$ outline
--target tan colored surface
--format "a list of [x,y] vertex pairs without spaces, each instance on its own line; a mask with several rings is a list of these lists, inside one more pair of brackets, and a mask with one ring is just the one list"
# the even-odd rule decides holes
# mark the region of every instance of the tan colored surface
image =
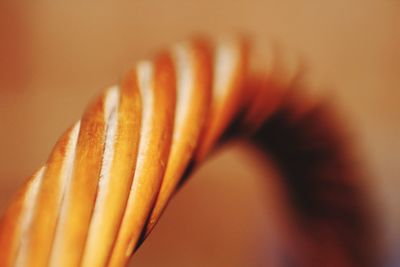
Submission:
[[[116,82],[132,63],[151,54],[158,48],[198,32],[217,34],[237,30],[249,33],[260,47],[272,36],[305,56],[312,70],[312,77],[328,85],[328,90],[346,115],[371,175],[371,189],[376,193],[380,209],[386,216],[386,234],[389,240],[399,243],[400,215],[398,211],[400,180],[398,159],[400,126],[399,119],[400,79],[400,5],[398,1],[316,1],[269,1],[265,2],[231,1],[173,1],[168,3],[159,1],[103,1],[96,4],[75,2],[16,5],[0,4],[9,8],[0,8],[0,119],[2,125],[0,135],[0,210],[25,178],[44,162],[57,138],[82,112],[85,105],[101,89]],[[275,203],[265,203],[269,198],[259,186],[263,182],[261,173],[252,168],[253,163],[238,153],[227,153],[204,167],[175,199],[149,240],[138,253],[135,262],[141,266],[261,266],[266,257],[263,252],[273,237],[262,226],[276,222]]]

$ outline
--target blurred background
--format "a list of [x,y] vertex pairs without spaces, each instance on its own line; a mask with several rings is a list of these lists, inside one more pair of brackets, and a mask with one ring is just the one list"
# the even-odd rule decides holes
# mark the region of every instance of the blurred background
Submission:
[[[400,2],[393,0],[322,0],[300,1],[291,0],[269,1],[184,1],[180,0],[168,1],[72,1],[34,1],[27,3],[23,1],[0,1],[0,211],[4,210],[12,195],[25,179],[44,163],[58,137],[70,125],[79,118],[86,104],[105,87],[117,83],[124,72],[137,60],[149,57],[160,48],[198,33],[215,35],[234,32],[247,33],[260,50],[271,38],[305,58],[316,83],[323,80],[325,91],[315,93],[329,95],[347,121],[368,174],[368,183],[378,211],[376,215],[381,221],[381,239],[385,246],[386,266],[400,266],[400,164],[399,160],[400,142],[397,138],[400,134]],[[280,211],[280,203],[274,195],[276,170],[257,161],[253,154],[244,152],[243,146],[237,144],[219,152],[199,170],[172,202],[153,233],[132,260],[136,266],[274,266],[275,255],[282,244],[276,233],[288,220]]]

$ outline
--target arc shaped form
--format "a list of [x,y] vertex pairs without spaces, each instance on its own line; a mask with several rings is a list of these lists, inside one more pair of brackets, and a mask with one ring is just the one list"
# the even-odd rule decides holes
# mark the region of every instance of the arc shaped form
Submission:
[[[281,57],[279,50],[271,49],[273,58],[264,72],[249,72],[249,47],[247,42],[239,38],[227,38],[211,42],[200,38],[181,43],[157,55],[154,59],[141,62],[122,79],[121,83],[108,89],[88,107],[80,121],[68,130],[58,141],[45,165],[28,180],[7,210],[0,226],[0,266],[71,266],[123,266],[153,228],[170,199],[193,169],[202,162],[217,145],[233,137],[245,137],[264,151],[272,153],[283,171],[301,221],[321,229],[317,235],[335,243],[344,260],[353,266],[371,266],[371,257],[364,256],[368,247],[362,244],[366,237],[368,216],[365,210],[364,196],[358,185],[359,174],[354,172],[345,142],[322,105],[313,106],[303,99],[299,87],[300,64],[298,59]],[[334,236],[338,232],[347,233],[344,237]],[[333,227],[327,236],[323,230]]]

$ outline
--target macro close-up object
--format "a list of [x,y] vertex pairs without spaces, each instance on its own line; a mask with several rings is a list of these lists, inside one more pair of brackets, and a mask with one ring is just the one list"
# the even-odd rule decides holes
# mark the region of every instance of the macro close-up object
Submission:
[[[400,7],[393,3],[367,3],[360,9],[357,3],[283,4],[264,2],[229,4],[223,1],[214,3],[132,3],[110,3],[33,4],[29,7],[16,3],[0,3],[0,54],[0,118],[4,127],[1,134],[0,266],[274,266],[391,267],[400,265],[399,169],[396,160],[398,124],[397,107],[400,65],[396,22],[400,23]],[[366,31],[363,24],[377,22]],[[286,14],[287,23],[280,22],[281,14]]]

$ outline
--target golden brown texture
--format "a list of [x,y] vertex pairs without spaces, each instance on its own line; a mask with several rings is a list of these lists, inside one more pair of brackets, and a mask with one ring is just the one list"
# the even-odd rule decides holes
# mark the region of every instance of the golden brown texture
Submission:
[[[171,51],[162,53],[153,60],[142,62],[123,79],[120,85],[110,88],[89,107],[79,122],[66,132],[56,145],[44,168],[42,180],[31,198],[26,197],[34,180],[28,183],[6,213],[0,229],[0,241],[5,255],[0,260],[0,266],[124,266],[131,255],[151,230],[168,202],[190,170],[203,161],[210,152],[218,143],[243,132],[266,150],[271,148],[258,140],[265,134],[265,127],[283,111],[290,110],[282,122],[293,126],[293,140],[300,136],[313,109],[309,102],[297,99],[287,89],[296,89],[295,82],[300,69],[296,61],[289,63],[276,52],[277,59],[269,72],[254,76],[248,73],[248,47],[246,42],[235,38],[226,38],[210,43],[199,39],[177,45]],[[302,189],[294,188],[301,201],[304,196]],[[313,145],[312,140],[300,139],[300,144]],[[330,132],[317,137],[323,141],[330,136]],[[343,157],[340,151],[329,163]],[[321,151],[331,153],[330,143]],[[300,151],[300,159],[310,151]],[[29,208],[22,203],[29,198]],[[290,146],[283,152],[292,154]],[[317,161],[313,167],[317,168],[321,164]],[[315,198],[317,202],[324,197],[320,196]],[[306,203],[306,210],[313,203]],[[320,212],[312,210],[313,216]],[[293,149],[300,145],[294,142]],[[319,174],[312,178],[321,179]],[[354,209],[362,211],[362,206]],[[306,217],[305,221],[315,219]]]

